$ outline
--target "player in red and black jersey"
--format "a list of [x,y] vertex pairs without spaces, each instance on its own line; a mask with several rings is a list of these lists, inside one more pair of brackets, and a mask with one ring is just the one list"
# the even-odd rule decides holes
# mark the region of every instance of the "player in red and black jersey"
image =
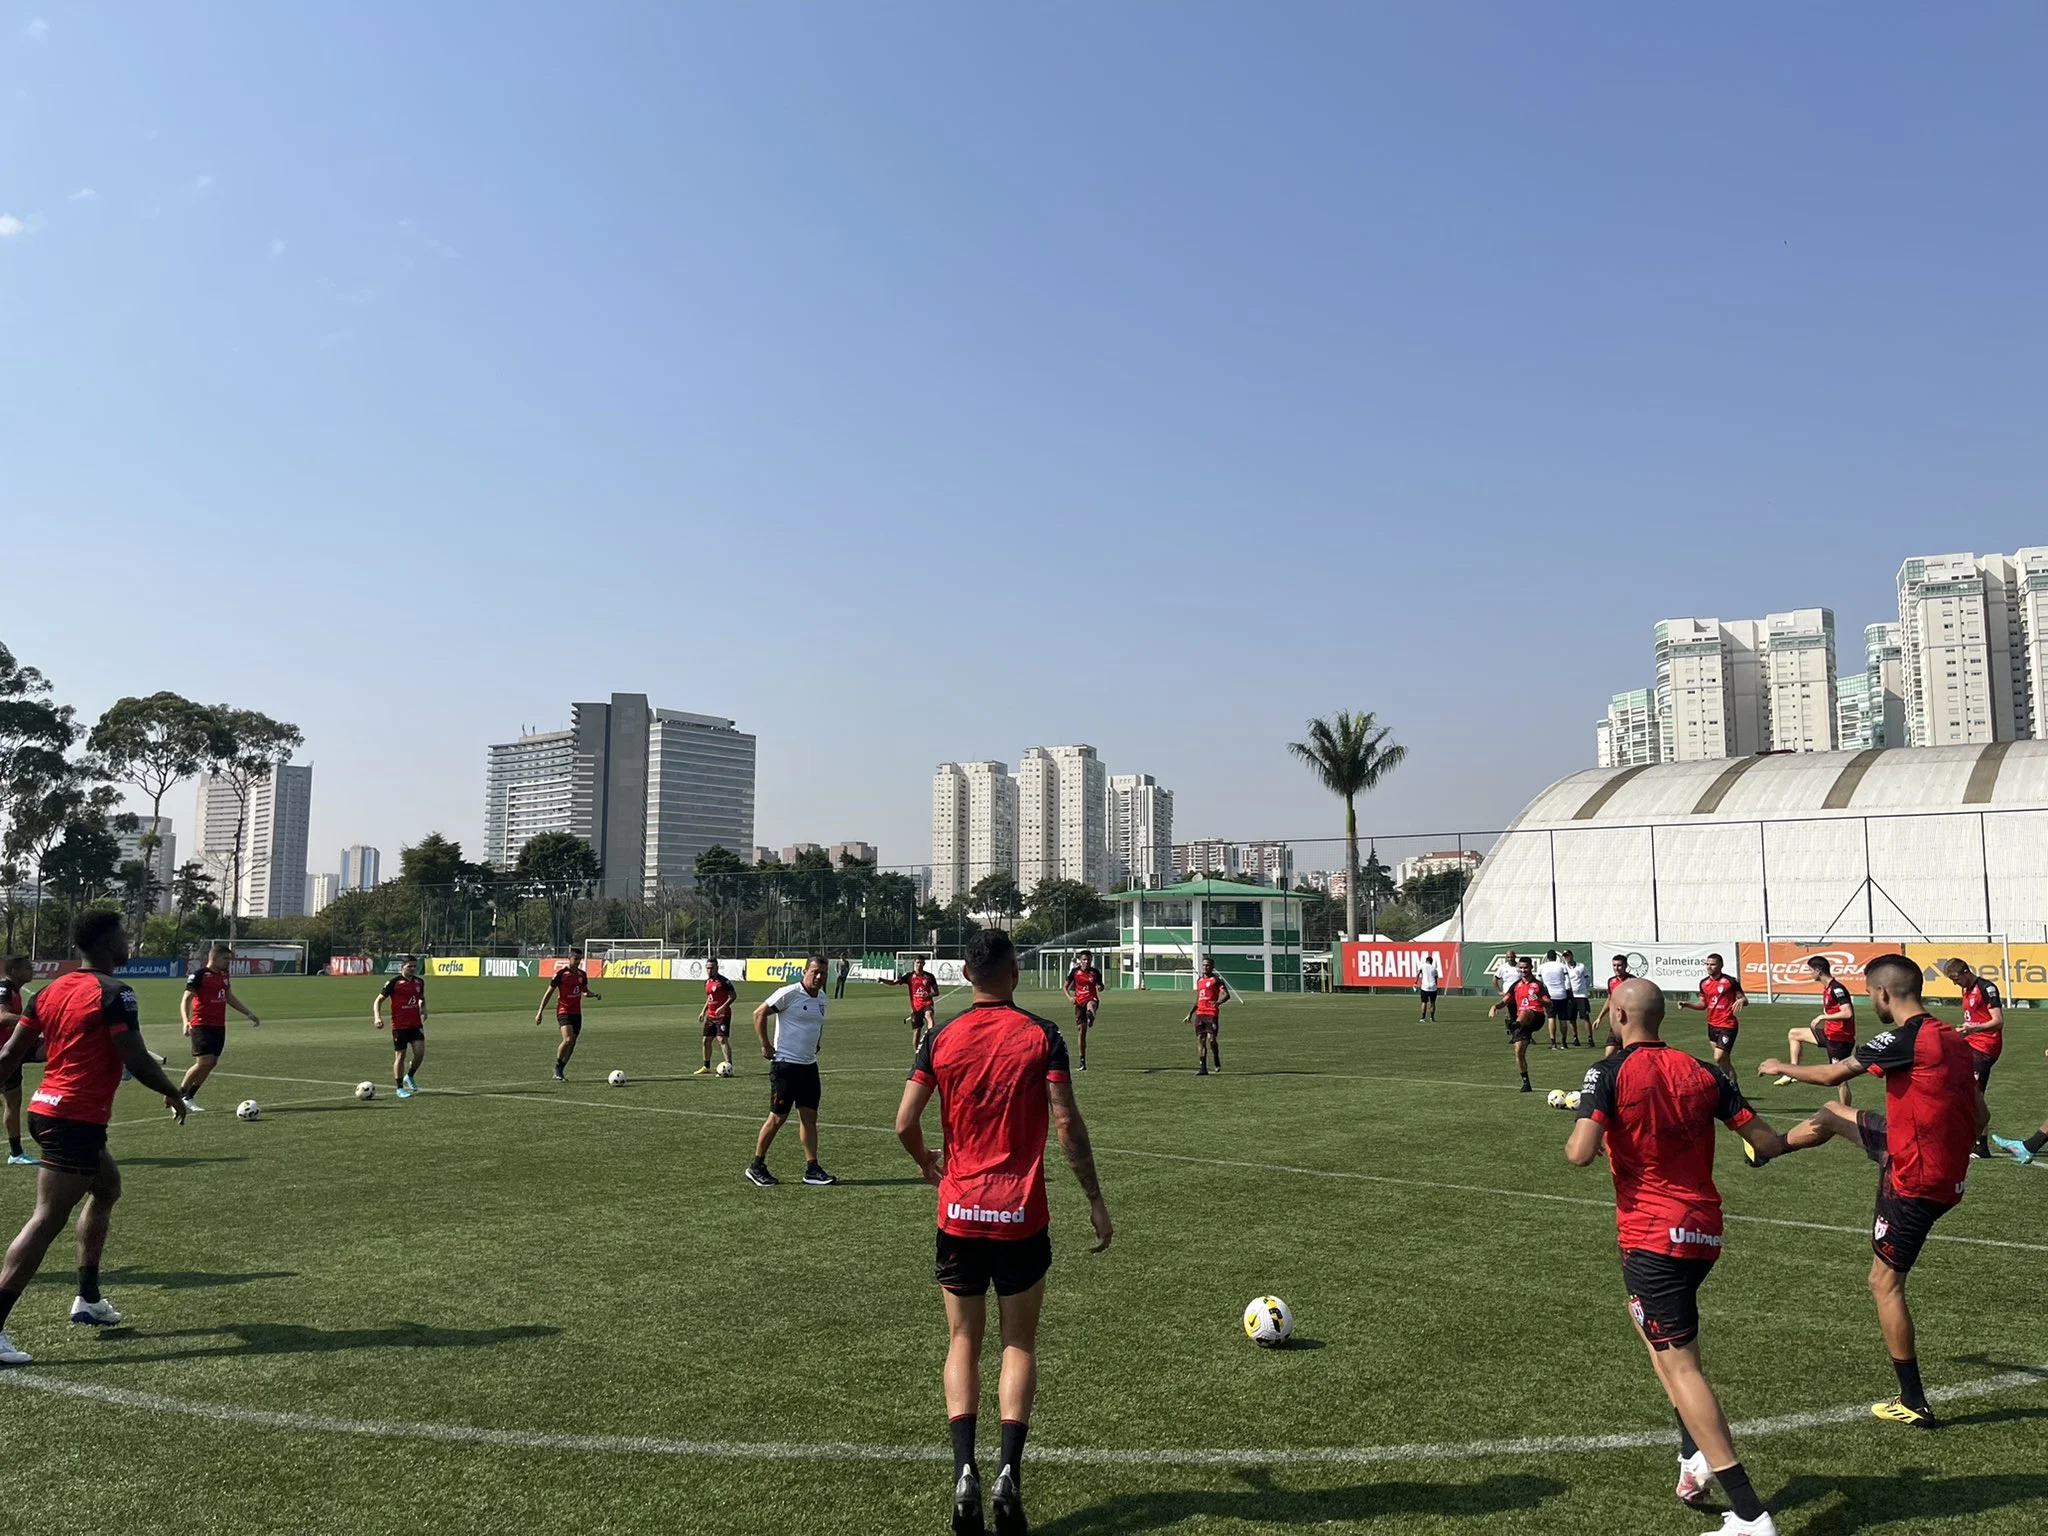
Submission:
[[[1830,1061],[1846,1060],[1854,1051],[1857,1044],[1853,996],[1833,974],[1831,962],[1825,955],[1815,955],[1806,962],[1812,976],[1821,989],[1821,1010],[1807,1025],[1793,1028],[1787,1036],[1793,1066],[1799,1065],[1804,1047],[1811,1045],[1823,1049]],[[1851,1085],[1845,1080],[1837,1090],[1838,1101],[1846,1107],[1852,1104]],[[1781,1075],[1774,1080],[1774,1086],[1786,1086],[1798,1081],[1789,1075]]]
[[1535,975],[1533,958],[1518,959],[1517,979],[1509,984],[1499,1001],[1489,1009],[1489,1018],[1505,1008],[1508,1014],[1507,1029],[1520,1082],[1520,1092],[1533,1092],[1529,1076],[1527,1054],[1529,1044],[1547,1024],[1548,989]]
[[1614,1009],[1614,992],[1620,984],[1633,978],[1628,968],[1628,955],[1618,954],[1611,957],[1611,975],[1606,984],[1607,996],[1600,1012],[1593,1022],[1594,1026],[1604,1023],[1609,1025],[1605,1043],[1605,1054],[1611,1057],[1623,1047],[1618,1024],[1611,1022]]
[[[1991,1074],[2003,1051],[2004,1003],[1997,984],[1975,972],[1968,963],[1956,957],[1938,962],[1938,968],[1960,991],[1963,1021],[1955,1030],[1972,1049],[1978,1088],[1987,1093]],[[1989,1159],[1992,1153],[1988,1132],[1978,1142],[1976,1156]]]
[[1082,950],[1077,954],[1076,963],[1067,975],[1063,989],[1073,1005],[1079,1048],[1078,1067],[1084,1072],[1087,1067],[1087,1044],[1089,1032],[1095,1022],[1103,985],[1102,973],[1095,967],[1091,951]]
[[1193,1022],[1198,1046],[1198,1075],[1209,1075],[1209,1060],[1213,1056],[1215,1072],[1220,1073],[1220,1010],[1225,1003],[1234,1000],[1234,994],[1225,980],[1216,973],[1213,958],[1205,957],[1195,983],[1195,1002],[1183,1020]]
[[[418,975],[416,956],[408,955],[403,958],[400,974],[388,980],[373,1002],[373,1027],[385,1028],[383,1010],[387,999],[391,1005],[390,1029],[394,1055],[394,1092],[398,1098],[410,1098],[416,1090],[416,1074],[425,1061],[424,1024],[428,1014],[424,979]],[[409,1048],[412,1056],[410,1067],[406,1061]]]
[[57,979],[33,996],[0,1052],[0,1077],[14,1073],[40,1040],[47,1064],[30,1104],[29,1129],[42,1151],[35,1209],[0,1263],[0,1365],[30,1364],[5,1331],[12,1310],[81,1199],[88,1203],[77,1228],[78,1288],[69,1315],[74,1324],[110,1327],[123,1319],[99,1291],[99,1271],[113,1207],[122,1194],[119,1168],[107,1150],[107,1127],[124,1070],[163,1098],[174,1117],[185,1119],[185,1100],[142,1041],[135,993],[112,975],[128,959],[129,949],[120,914],[96,910],[80,920],[73,936],[85,967]]
[[914,1054],[933,1025],[939,989],[936,977],[926,970],[924,956],[914,956],[911,970],[902,976],[883,978],[883,985],[902,985],[908,989],[910,1012],[907,1021],[912,1031],[912,1046]]
[[724,1063],[730,1073],[733,1059],[730,1040],[732,1011],[736,996],[736,989],[732,981],[723,976],[717,958],[707,960],[707,978],[705,984],[705,1001],[699,1016],[702,1027],[703,1063],[694,1075],[707,1075],[713,1073],[712,1054],[714,1040],[722,1047]]
[[585,996],[601,1001],[601,995],[590,989],[588,975],[583,966],[583,950],[572,947],[567,963],[559,966],[550,978],[534,1020],[536,1026],[541,1025],[549,998],[555,998],[559,1037],[552,1078],[557,1082],[565,1082],[565,1069],[577,1046],[582,1026],[582,1003]]
[[1565,1157],[1576,1166],[1588,1166],[1606,1148],[1616,1192],[1619,1239],[1630,1313],[1681,1425],[1678,1498],[1692,1505],[1706,1498],[1710,1482],[1719,1482],[1735,1510],[1724,1530],[1754,1536],[1776,1536],[1773,1524],[1737,1457],[1726,1418],[1700,1364],[1698,1291],[1721,1253],[1723,1239],[1722,1202],[1712,1176],[1717,1120],[1767,1156],[1784,1150],[1781,1137],[1751,1111],[1731,1076],[1665,1044],[1660,1038],[1666,999],[1652,982],[1630,977],[1611,986],[1608,1005],[1623,1047],[1588,1070]]
[[[24,989],[34,976],[33,962],[26,956],[14,956],[7,959],[0,973],[0,1042],[9,1037],[26,1009]],[[17,1064],[0,1085],[0,1103],[4,1103],[4,1126],[10,1149],[7,1161],[10,1165],[34,1166],[38,1160],[25,1152],[21,1136],[21,1097],[23,1084],[21,1064]],[[41,1061],[40,1048],[33,1046],[25,1061]]]
[[[950,1341],[943,1379],[954,1457],[954,1532],[984,1531],[976,1444],[987,1289],[997,1292],[1002,1351],[998,1396],[1001,1413],[1001,1459],[991,1496],[997,1533],[1028,1532],[1019,1489],[1023,1454],[1037,1382],[1035,1341],[1051,1259],[1049,1213],[1043,1166],[1049,1119],[1089,1207],[1096,1253],[1108,1247],[1115,1229],[1101,1191],[1085,1124],[1075,1103],[1065,1043],[1055,1025],[1014,1005],[1019,969],[1013,942],[1001,929],[984,929],[968,941],[965,964],[973,1005],[924,1037],[900,1104],[895,1127],[903,1146],[940,1194],[935,1277],[942,1288]],[[921,1118],[934,1092],[940,1095],[944,1148],[934,1152],[924,1141]]]
[[225,943],[211,945],[205,966],[188,979],[182,1004],[184,1033],[189,1037],[193,1062],[182,1081],[181,1092],[187,1111],[202,1112],[195,1100],[202,1085],[216,1068],[226,1040],[226,1011],[231,1007],[245,1016],[253,1027],[260,1027],[261,1019],[234,996],[231,983],[232,949]]
[[1725,1070],[1733,1070],[1732,1054],[1740,1029],[1739,1014],[1748,1001],[1738,980],[1723,969],[1723,956],[1711,952],[1706,958],[1706,973],[1698,985],[1699,1000],[1680,999],[1680,1008],[1693,1011],[1704,1011],[1707,1015],[1707,1032],[1713,1050],[1714,1062]]
[[1947,1024],[1927,1013],[1922,1000],[1922,970],[1904,954],[1887,954],[1866,965],[1865,985],[1883,1032],[1862,1043],[1848,1060],[1798,1068],[1768,1060],[1759,1069],[1767,1076],[1784,1072],[1801,1082],[1829,1088],[1865,1072],[1885,1078],[1886,1113],[1855,1112],[1831,1103],[1786,1134],[1786,1152],[1801,1151],[1837,1138],[1857,1141],[1879,1167],[1870,1285],[1900,1385],[1899,1397],[1873,1407],[1877,1417],[1922,1428],[1934,1424],[1919,1378],[1913,1319],[1906,1298],[1906,1280],[1936,1222],[1963,1198],[1973,1146],[1989,1122],[1968,1044]]

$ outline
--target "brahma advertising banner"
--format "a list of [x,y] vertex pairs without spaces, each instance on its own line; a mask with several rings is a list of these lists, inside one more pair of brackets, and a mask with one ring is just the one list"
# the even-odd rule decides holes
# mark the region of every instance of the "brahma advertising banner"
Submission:
[[1425,957],[1434,959],[1440,972],[1439,986],[1446,990],[1462,987],[1461,950],[1457,943],[1362,941],[1341,944],[1341,986],[1356,988],[1415,989],[1417,974]]
[[[1592,954],[1579,957],[1591,968],[1594,990],[1605,992],[1612,975],[1612,960],[1615,955],[1625,955],[1630,975],[1650,980],[1666,991],[1697,992],[1709,954],[1721,954],[1724,965],[1731,973],[1736,969],[1741,946],[1733,942],[1675,944],[1636,940],[1604,939],[1592,941]],[[1742,978],[1745,990],[1762,991],[1761,987],[1751,988],[1746,975]]]

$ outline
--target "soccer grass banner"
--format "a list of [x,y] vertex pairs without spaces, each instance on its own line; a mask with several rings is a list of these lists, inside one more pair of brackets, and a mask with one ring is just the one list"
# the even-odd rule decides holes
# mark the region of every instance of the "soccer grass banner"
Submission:
[[1724,966],[1732,971],[1737,964],[1740,946],[1735,943],[1676,944],[1612,939],[1593,940],[1590,954],[1581,953],[1577,957],[1592,970],[1594,989],[1605,993],[1612,976],[1612,957],[1625,955],[1630,975],[1652,981],[1666,991],[1695,992],[1705,972],[1706,957],[1711,953],[1723,956]]
[[1341,944],[1342,987],[1415,989],[1417,974],[1425,957],[1434,959],[1440,972],[1439,988],[1454,989],[1461,987],[1461,948],[1455,943],[1360,941]]

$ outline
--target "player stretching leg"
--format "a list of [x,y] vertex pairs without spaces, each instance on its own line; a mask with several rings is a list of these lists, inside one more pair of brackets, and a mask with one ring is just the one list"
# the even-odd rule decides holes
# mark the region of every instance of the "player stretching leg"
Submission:
[[736,995],[734,984],[722,975],[718,961],[714,958],[707,961],[706,998],[700,1013],[703,1042],[703,1063],[694,1075],[707,1075],[713,1072],[712,1055],[714,1039],[723,1050],[723,1063],[729,1075],[732,1067],[732,1053],[730,1040],[731,1014]]
[[1676,1497],[1697,1506],[1717,1481],[1732,1506],[1720,1530],[1733,1536],[1775,1536],[1775,1527],[1736,1453],[1728,1423],[1700,1362],[1698,1292],[1720,1255],[1723,1238],[1722,1202],[1712,1176],[1717,1120],[1767,1156],[1784,1150],[1782,1138],[1752,1112],[1732,1078],[1661,1041],[1666,999],[1648,980],[1628,979],[1610,990],[1609,1001],[1624,1047],[1588,1070],[1565,1158],[1578,1168],[1590,1165],[1605,1146],[1618,1199],[1617,1220],[1631,1314],[1682,1431]]
[[[1857,1043],[1853,997],[1833,975],[1830,961],[1824,956],[1815,955],[1805,962],[1822,993],[1822,1010],[1807,1026],[1796,1027],[1787,1033],[1792,1067],[1800,1065],[1803,1048],[1810,1044],[1825,1051],[1830,1062],[1845,1060],[1853,1053]],[[1846,1107],[1852,1104],[1851,1086],[1845,1080],[1837,1090],[1838,1101]],[[1782,1073],[1774,1081],[1774,1086],[1787,1086],[1798,1080]]]
[[[8,957],[0,977],[0,1042],[11,1035],[25,1008],[23,989],[34,976],[33,963],[25,956]],[[0,1084],[0,1101],[4,1101],[4,1126],[10,1149],[7,1161],[12,1166],[35,1166],[38,1160],[25,1152],[21,1136],[21,1095],[23,1086],[21,1064],[17,1063]],[[32,1048],[25,1061],[40,1060],[37,1048]]]
[[[1935,1425],[1919,1376],[1914,1323],[1906,1296],[1907,1279],[1935,1223],[1963,1198],[1973,1144],[1989,1121],[1969,1046],[1950,1026],[1924,1011],[1920,964],[1901,954],[1887,954],[1866,965],[1866,986],[1883,1032],[1862,1043],[1848,1060],[1794,1068],[1771,1059],[1759,1068],[1766,1077],[1783,1072],[1804,1083],[1831,1088],[1866,1072],[1884,1076],[1887,1113],[1855,1112],[1830,1103],[1785,1135],[1785,1155],[1841,1138],[1858,1142],[1880,1167],[1869,1283],[1899,1383],[1899,1396],[1872,1407],[1876,1417],[1924,1429]],[[1751,1148],[1750,1161],[1761,1166],[1769,1157]]]
[[111,1327],[123,1319],[99,1291],[99,1272],[113,1207],[122,1194],[119,1168],[107,1150],[107,1127],[124,1069],[163,1099],[174,1118],[185,1119],[185,1100],[143,1043],[135,994],[112,975],[128,959],[129,949],[120,914],[98,910],[80,919],[73,936],[85,967],[56,979],[32,999],[0,1052],[0,1077],[16,1072],[39,1039],[48,1062],[29,1114],[29,1127],[42,1152],[35,1209],[0,1263],[0,1364],[16,1366],[32,1363],[4,1331],[12,1310],[81,1200],[87,1205],[77,1225],[78,1288],[68,1316],[74,1324]]
[[1220,1008],[1224,1003],[1234,1000],[1234,995],[1225,980],[1216,974],[1213,958],[1205,958],[1195,986],[1196,1001],[1183,1022],[1193,1021],[1198,1047],[1198,1075],[1210,1075],[1209,1059],[1213,1056],[1215,1073],[1220,1074]]
[[[1089,1208],[1096,1253],[1109,1247],[1114,1227],[1099,1185],[1087,1129],[1075,1102],[1064,1041],[1053,1023],[1022,1010],[1012,1001],[1020,973],[1010,935],[990,928],[976,933],[966,947],[966,973],[974,994],[971,1007],[924,1038],[900,1104],[895,1127],[903,1146],[939,1194],[935,1276],[943,1292],[949,1344],[943,1379],[954,1456],[952,1529],[956,1536],[977,1536],[985,1530],[976,1449],[987,1289],[996,1290],[1002,1348],[998,1398],[1002,1418],[999,1467],[991,1498],[997,1536],[1025,1536],[1029,1529],[1020,1493],[1022,1462],[1037,1383],[1036,1336],[1050,1264],[1049,1215],[1043,1167],[1049,1119]],[[923,1139],[922,1116],[934,1092],[940,1096],[947,1143],[943,1152],[931,1150]]]
[[1488,1010],[1490,1018],[1504,1007],[1508,1010],[1507,1027],[1522,1093],[1534,1092],[1529,1077],[1527,1056],[1529,1044],[1545,1026],[1547,994],[1542,982],[1535,977],[1533,959],[1523,958],[1518,963],[1519,979],[1511,985],[1501,1000]]
[[[817,1060],[826,1011],[824,989],[828,963],[822,954],[808,958],[800,981],[783,986],[755,1009],[752,1021],[765,1058],[770,1061],[770,1114],[758,1133],[754,1158],[744,1171],[749,1181],[764,1188],[781,1182],[767,1169],[766,1155],[793,1107],[799,1115],[799,1137],[807,1159],[803,1183],[823,1187],[838,1181],[820,1166],[817,1112],[821,1099],[821,1081]],[[777,1021],[774,1041],[770,1042],[766,1020],[773,1015]]]
[[908,988],[910,1013],[907,1021],[912,1031],[912,1049],[915,1054],[923,1038],[933,1025],[938,989],[936,978],[926,970],[923,956],[915,956],[910,973],[904,976],[884,979],[884,985],[900,985]]
[[[383,1009],[387,998],[391,1005],[390,1029],[394,1054],[393,1070],[395,1095],[401,1099],[411,1097],[416,1090],[415,1075],[425,1061],[424,1023],[428,1014],[424,980],[418,976],[416,956],[408,955],[403,958],[400,975],[390,979],[373,1001],[373,1028],[385,1028]],[[412,1057],[410,1067],[405,1063],[409,1047]]]
[[590,989],[588,976],[583,967],[583,951],[572,947],[567,964],[559,967],[551,978],[536,1013],[534,1022],[537,1027],[541,1024],[549,997],[555,998],[559,1038],[553,1070],[553,1081],[565,1082],[565,1069],[577,1046],[582,1026],[582,1001],[585,996],[601,1001],[601,995]]
[[189,1037],[194,1061],[181,1082],[181,1095],[187,1112],[204,1112],[195,1101],[200,1088],[216,1068],[225,1043],[227,1007],[232,1007],[249,1019],[252,1027],[260,1027],[261,1019],[233,995],[231,981],[232,949],[222,942],[212,945],[205,966],[188,980],[183,1001],[184,1033]]
[[1097,1014],[1102,988],[1102,975],[1094,965],[1091,951],[1078,951],[1076,965],[1068,972],[1063,989],[1074,1007],[1079,1050],[1078,1067],[1084,1072],[1087,1068],[1087,1039]]
[[1740,1029],[1739,1013],[1746,1005],[1747,999],[1738,980],[1723,970],[1723,956],[1711,952],[1706,958],[1706,974],[1698,985],[1698,1001],[1680,999],[1680,1009],[1706,1012],[1708,1037],[1713,1049],[1715,1064],[1726,1071],[1733,1071],[1732,1054]]
[[1592,1032],[1601,1023],[1609,1025],[1604,1047],[1606,1055],[1611,1056],[1618,1052],[1622,1045],[1618,1024],[1611,1021],[1615,989],[1623,982],[1633,978],[1628,968],[1628,956],[1618,954],[1611,958],[1612,973],[1606,987],[1607,995],[1599,1014],[1589,1026],[1589,1044]]
[[[1972,1049],[1977,1085],[1980,1091],[1988,1094],[1988,1082],[2003,1050],[2003,999],[1995,983],[1979,975],[1961,958],[1938,961],[1938,968],[1960,991],[1964,1022],[1955,1030]],[[1977,1143],[1975,1156],[1986,1160],[1993,1154],[1987,1130]]]
[[2044,1122],[2037,1132],[2023,1140],[1994,1136],[1990,1137],[1992,1144],[2008,1152],[2021,1164],[2028,1164],[2048,1149],[2048,1122]]

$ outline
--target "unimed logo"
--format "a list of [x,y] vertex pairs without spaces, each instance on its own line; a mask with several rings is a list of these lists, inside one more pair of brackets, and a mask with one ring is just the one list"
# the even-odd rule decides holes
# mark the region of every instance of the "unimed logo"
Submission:
[[997,1210],[977,1206],[963,1206],[956,1202],[948,1202],[947,1217],[952,1220],[989,1224],[1022,1224],[1026,1219],[1026,1211],[1021,1207],[1015,1210]]
[[1680,1226],[1673,1226],[1668,1229],[1669,1239],[1676,1246],[1702,1246],[1717,1249],[1723,1247],[1723,1237]]

